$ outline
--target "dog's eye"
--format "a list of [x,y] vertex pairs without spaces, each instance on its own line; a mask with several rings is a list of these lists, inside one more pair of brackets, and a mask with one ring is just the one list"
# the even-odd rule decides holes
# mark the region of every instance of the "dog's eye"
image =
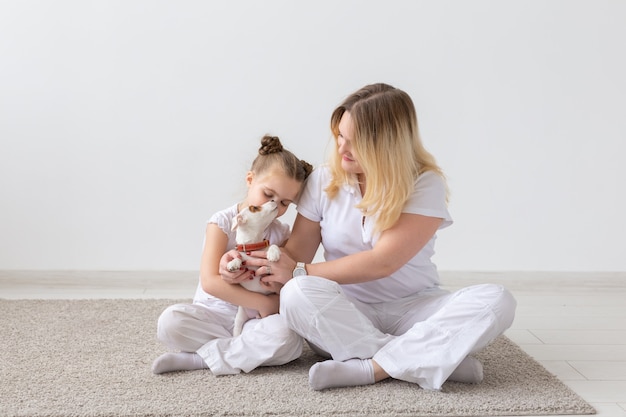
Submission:
[[253,213],[261,211],[261,207],[259,206],[255,206],[251,205],[250,207],[249,205],[249,211]]

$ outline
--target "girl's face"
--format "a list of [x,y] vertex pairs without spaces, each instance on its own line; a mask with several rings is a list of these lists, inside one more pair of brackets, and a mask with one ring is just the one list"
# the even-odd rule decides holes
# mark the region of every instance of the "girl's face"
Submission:
[[277,204],[278,210],[278,217],[282,216],[287,210],[290,204],[295,201],[301,189],[302,184],[296,180],[285,176],[283,172],[279,170],[272,170],[260,176],[251,171],[247,175],[246,180],[248,187],[248,192],[246,202],[247,205],[254,205],[259,206],[269,201],[273,200]]
[[341,166],[347,173],[354,174],[363,174],[363,170],[358,161],[353,149],[353,123],[349,112],[345,111],[343,114],[338,126],[339,134],[338,132],[337,140],[338,152],[341,158]]

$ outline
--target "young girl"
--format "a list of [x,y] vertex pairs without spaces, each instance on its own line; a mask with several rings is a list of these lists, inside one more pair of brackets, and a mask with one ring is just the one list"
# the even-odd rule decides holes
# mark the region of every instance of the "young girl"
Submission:
[[[262,139],[259,153],[246,176],[248,190],[246,200],[213,215],[208,221],[201,261],[199,284],[192,304],[178,304],[168,307],[158,319],[157,338],[170,348],[181,352],[163,354],[153,362],[152,370],[156,374],[175,371],[209,368],[214,375],[233,374],[250,371],[260,366],[282,365],[298,358],[302,349],[302,339],[290,329],[279,314],[278,287],[272,287],[276,293],[265,295],[249,291],[239,285],[233,285],[223,280],[218,271],[220,259],[227,250],[236,247],[235,232],[230,229],[239,211],[251,205],[258,206],[272,200],[278,204],[278,217],[284,214],[291,203],[296,201],[306,179],[313,167],[282,147],[279,138],[265,135]],[[233,337],[233,325],[238,306],[258,310],[261,319],[254,319],[247,322],[240,337]],[[266,237],[272,244],[283,245],[289,236],[289,226],[275,220],[266,231]]]

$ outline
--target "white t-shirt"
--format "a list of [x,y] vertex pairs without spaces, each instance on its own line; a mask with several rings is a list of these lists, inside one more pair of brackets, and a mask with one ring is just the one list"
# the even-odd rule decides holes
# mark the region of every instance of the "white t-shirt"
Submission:
[[[331,176],[328,166],[321,166],[309,176],[296,210],[309,220],[320,223],[324,258],[330,261],[347,255],[372,249],[379,237],[373,235],[374,218],[367,216],[364,225],[362,212],[355,207],[362,199],[359,186],[344,185],[332,201],[324,190],[330,182]],[[414,257],[396,272],[386,278],[357,284],[348,284],[341,286],[347,294],[363,302],[372,303],[387,301],[404,297],[427,288],[439,285],[439,279],[436,266],[430,259],[434,254],[435,235]],[[418,177],[414,190],[402,212],[440,218],[444,219],[439,228],[445,228],[453,223],[447,208],[445,182],[438,174],[428,171]]]
[[[211,216],[207,223],[216,224],[228,237],[227,249],[233,248],[237,248],[236,239],[236,231],[232,230],[233,219],[235,219],[238,213],[238,205],[236,204]],[[271,244],[275,244],[281,246],[286,242],[290,234],[290,226],[281,222],[276,218],[265,231],[264,239],[268,239]],[[217,298],[207,293],[203,289],[199,281],[194,298],[194,302],[205,302],[210,299],[217,300]],[[206,243],[206,239],[203,243],[203,250]]]

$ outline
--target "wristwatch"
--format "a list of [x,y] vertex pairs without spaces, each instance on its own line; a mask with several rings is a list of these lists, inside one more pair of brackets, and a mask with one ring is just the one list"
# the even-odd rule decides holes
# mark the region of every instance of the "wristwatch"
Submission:
[[295,277],[305,275],[307,274],[307,272],[305,268],[305,263],[301,262],[297,262],[296,266],[293,271],[292,276],[293,277]]

